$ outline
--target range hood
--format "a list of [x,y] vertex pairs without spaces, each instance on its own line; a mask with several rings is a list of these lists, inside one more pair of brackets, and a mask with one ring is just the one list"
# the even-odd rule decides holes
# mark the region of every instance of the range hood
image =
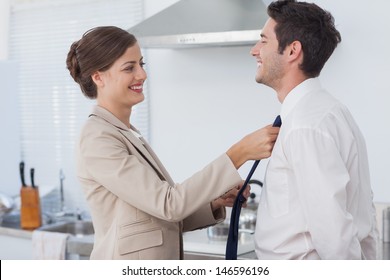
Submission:
[[192,47],[223,46],[230,46],[251,45],[256,43],[260,37],[260,29],[268,18],[265,4],[260,0],[181,0],[129,29],[127,30],[136,36],[140,44],[141,48],[169,48]]

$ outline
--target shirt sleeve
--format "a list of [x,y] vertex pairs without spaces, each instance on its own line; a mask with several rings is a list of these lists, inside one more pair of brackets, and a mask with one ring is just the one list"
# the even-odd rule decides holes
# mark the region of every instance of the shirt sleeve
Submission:
[[347,185],[350,179],[348,171],[342,159],[336,143],[332,137],[322,132],[313,129],[312,128],[293,130],[288,137],[286,142],[286,156],[291,163],[292,173],[292,178],[291,187],[296,189],[308,226],[307,230],[310,234],[314,248],[322,259],[361,259],[361,249],[356,227],[354,226],[353,217],[347,210]]

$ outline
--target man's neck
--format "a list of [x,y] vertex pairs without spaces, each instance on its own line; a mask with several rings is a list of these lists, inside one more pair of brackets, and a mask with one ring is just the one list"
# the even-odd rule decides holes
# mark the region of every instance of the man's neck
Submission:
[[284,103],[283,102],[286,97],[293,89],[304,81],[308,79],[308,77],[301,75],[298,77],[296,77],[296,76],[291,79],[286,79],[282,84],[281,88],[277,89],[276,90],[278,99],[280,103]]

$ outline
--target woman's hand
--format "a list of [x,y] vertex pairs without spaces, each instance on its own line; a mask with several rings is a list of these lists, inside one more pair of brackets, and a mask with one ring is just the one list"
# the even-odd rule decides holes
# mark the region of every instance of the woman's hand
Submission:
[[231,147],[226,153],[232,161],[234,165],[237,169],[248,160],[258,160],[262,159],[267,158],[271,155],[272,150],[278,135],[280,128],[276,127],[272,127],[272,124],[265,127],[245,136],[243,139]]
[[[216,210],[221,207],[232,207],[237,196],[239,191],[243,185],[244,181],[240,184],[240,185],[233,188],[220,197],[211,202],[211,206],[213,211]],[[250,194],[250,185],[248,185],[245,190],[244,189],[243,195],[247,200]],[[246,205],[246,201],[243,205],[244,208]]]

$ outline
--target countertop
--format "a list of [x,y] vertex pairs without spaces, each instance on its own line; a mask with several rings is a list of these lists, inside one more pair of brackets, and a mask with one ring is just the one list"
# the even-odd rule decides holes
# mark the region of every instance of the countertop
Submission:
[[[224,259],[226,240],[210,240],[208,239],[206,230],[199,230],[183,234],[185,259]],[[66,254],[68,259],[88,259],[93,247],[93,235],[89,235],[81,237],[72,236],[68,238]],[[238,259],[255,259],[256,257],[254,250],[253,239],[251,238],[243,238],[239,240],[238,253]],[[4,235],[9,236],[26,239],[32,239],[32,231],[27,230],[23,230],[14,225],[10,226],[4,226],[0,226],[0,235]]]
[[[70,236],[67,241],[67,247],[66,254],[72,258],[74,258],[77,256],[81,256],[81,258],[85,258],[85,257],[90,255],[93,247],[93,235],[88,235],[90,236],[78,237],[74,236]],[[0,226],[0,235],[8,236],[25,239],[32,239],[32,231],[28,230],[24,230],[19,228],[14,227],[10,227]]]
[[[227,237],[223,238],[216,238],[210,239],[207,234],[207,229],[203,229],[184,233],[183,236],[184,250],[186,254],[210,255],[212,256],[224,258],[225,257]],[[254,246],[253,235],[249,234],[241,234],[239,239],[237,252],[238,258],[249,253],[254,252]],[[254,254],[254,258],[256,258]]]
[[[215,241],[208,240],[207,234],[205,230],[200,230],[184,234],[184,248],[186,259],[223,259],[226,242],[225,240]],[[69,237],[67,245],[67,253],[72,259],[75,256],[81,256],[81,259],[88,258],[93,246],[93,235],[81,237]],[[253,241],[251,237],[244,240],[240,240],[238,248],[238,259],[256,259],[256,256],[254,252]],[[32,239],[32,231],[24,230],[17,228],[7,227],[2,225],[0,228],[0,235],[10,236],[19,238],[28,239]],[[390,242],[384,242],[380,241],[378,244],[378,254],[377,259],[390,260]]]

